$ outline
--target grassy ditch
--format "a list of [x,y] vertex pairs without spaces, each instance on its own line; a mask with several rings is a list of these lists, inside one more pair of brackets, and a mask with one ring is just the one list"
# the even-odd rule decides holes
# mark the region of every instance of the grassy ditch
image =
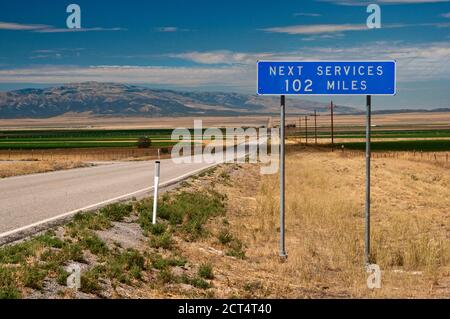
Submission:
[[[91,213],[78,214],[66,225],[44,233],[22,242],[0,248],[0,299],[27,297],[56,284],[57,290],[50,293],[57,296],[66,296],[70,290],[69,297],[74,297],[73,292],[65,286],[68,275],[67,266],[74,263],[82,264],[81,292],[94,296],[114,296],[117,287],[122,286],[140,287],[143,282],[150,287],[156,288],[169,283],[178,283],[191,286],[195,289],[204,290],[210,288],[214,277],[211,264],[189,265],[190,271],[180,271],[189,262],[178,249],[177,241],[182,240],[192,242],[210,235],[205,226],[209,218],[225,214],[225,197],[213,189],[200,192],[186,190],[176,190],[165,194],[160,201],[159,208],[158,224],[151,225],[152,199],[113,204]],[[122,247],[120,242],[110,243],[99,235],[112,229],[119,223],[123,225],[137,223],[144,239],[142,244],[135,247]],[[173,272],[175,266],[179,271]]]

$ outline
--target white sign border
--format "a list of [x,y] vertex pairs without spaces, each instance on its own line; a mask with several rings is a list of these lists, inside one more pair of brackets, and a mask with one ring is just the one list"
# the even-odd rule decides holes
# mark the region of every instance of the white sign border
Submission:
[[[289,96],[341,96],[365,96],[369,95],[376,96],[397,96],[397,60],[393,59],[391,60],[257,60],[256,65],[256,73],[257,77],[256,86],[256,90],[257,96],[278,96],[282,95]],[[281,94],[263,94],[259,93],[258,82],[258,77],[259,63],[262,62],[275,62],[292,63],[315,62],[353,62],[351,63],[360,62],[394,62],[394,93],[390,94],[366,94],[362,93],[354,94],[334,94],[330,93],[316,94],[289,93]]]

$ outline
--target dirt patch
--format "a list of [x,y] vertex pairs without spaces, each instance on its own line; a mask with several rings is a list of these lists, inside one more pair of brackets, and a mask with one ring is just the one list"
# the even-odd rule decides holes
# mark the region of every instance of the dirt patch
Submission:
[[116,246],[121,247],[125,249],[131,248],[139,250],[143,250],[145,246],[147,238],[143,234],[141,227],[135,222],[114,222],[113,227],[107,230],[99,231],[95,232],[100,238],[100,239],[107,243],[111,247]]

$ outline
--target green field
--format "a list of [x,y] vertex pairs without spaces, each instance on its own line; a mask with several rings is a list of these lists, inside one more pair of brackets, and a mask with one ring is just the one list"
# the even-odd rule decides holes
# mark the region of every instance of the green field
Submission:
[[[379,141],[371,142],[371,149],[374,151],[420,151],[429,152],[450,151],[450,140],[439,140],[412,140],[390,141]],[[349,149],[364,150],[366,146],[365,142],[347,142],[345,143],[335,143],[336,147],[341,147],[341,145],[344,145],[345,149]]]
[[[105,142],[99,141],[85,142],[81,143],[76,141],[56,142],[49,141],[47,142],[30,142],[24,143],[10,142],[6,143],[0,142],[0,149],[51,149],[74,148],[94,148],[115,147],[113,148],[122,147],[137,147],[137,142]],[[150,147],[169,147],[175,144],[174,142],[152,142]]]
[[[171,140],[172,129],[151,129],[149,130],[47,130],[25,131],[0,131],[0,150],[58,149],[79,148],[105,148],[137,147],[139,137],[148,137],[151,141],[151,147],[170,147],[177,142]],[[450,137],[450,130],[442,130],[385,130],[373,131],[372,138],[403,138],[409,140],[393,141],[372,141],[372,150],[378,151],[450,151],[450,140],[441,139]],[[335,132],[335,138],[360,139],[365,137],[365,132],[360,130]],[[365,149],[365,142],[354,142],[334,143],[338,146],[343,145],[347,149]],[[330,132],[318,132],[318,138],[330,138]],[[305,135],[305,131],[298,133],[291,132],[290,136]],[[309,137],[313,138],[314,133],[312,129],[307,131]],[[430,140],[417,140],[417,138],[430,138]],[[193,129],[190,134],[194,137]]]
[[43,130],[35,131],[0,131],[0,149],[37,149],[80,148],[121,147],[137,147],[137,142],[140,137],[145,137],[151,139],[151,147],[168,147],[174,145],[175,141],[170,141],[172,130],[166,129],[164,130],[159,129],[155,130],[81,130],[77,131],[73,130],[47,131]]
[[79,138],[95,139],[104,138],[137,138],[142,136],[157,137],[171,137],[172,129],[154,129],[152,130],[37,130],[15,131],[0,131],[0,139],[9,138],[66,138],[70,139]]
[[[372,138],[412,138],[410,139],[419,138],[450,138],[450,129],[434,130],[376,130],[372,129]],[[336,138],[354,138],[356,139],[361,138],[365,138],[365,130],[355,130],[353,131],[335,131],[334,136]],[[317,134],[319,138],[331,138],[331,134],[328,130],[327,132],[319,131]],[[314,134],[314,128],[308,128],[308,136],[313,138]],[[305,136],[304,128],[303,127],[299,135]],[[292,132],[288,135],[295,136],[295,133]]]

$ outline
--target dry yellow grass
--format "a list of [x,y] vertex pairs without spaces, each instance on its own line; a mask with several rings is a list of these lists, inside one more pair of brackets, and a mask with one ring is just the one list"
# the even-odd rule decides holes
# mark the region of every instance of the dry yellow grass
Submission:
[[[87,129],[150,129],[173,128],[181,127],[190,128],[194,126],[194,120],[198,120],[199,116],[193,117],[157,117],[153,118],[145,117],[97,117],[84,114],[67,114],[65,115],[42,119],[0,119],[0,130],[28,130],[41,129],[60,130],[61,127],[72,130]],[[258,126],[267,124],[269,120],[270,116],[244,116],[223,117],[219,116],[207,116],[200,118],[203,122],[203,127],[239,127],[243,125],[253,125]]]
[[[157,118],[135,117],[97,117],[82,113],[80,114],[68,114],[61,116],[43,119],[0,119],[0,129],[5,130],[61,129],[61,127],[74,130],[81,129],[138,129],[161,128],[192,127],[194,120],[200,119],[197,117],[175,117]],[[450,120],[450,112],[422,113],[373,114],[372,118],[373,124],[381,126],[389,126],[393,128],[400,128],[409,125],[414,125],[415,129],[424,128],[448,128],[448,124]],[[277,125],[279,122],[278,117],[268,114],[259,116],[246,116],[220,117],[208,116],[202,117],[204,127],[230,127],[270,125]],[[335,124],[337,128],[341,126],[352,126],[359,125],[364,126],[365,120],[365,115],[343,115],[335,114]],[[320,113],[320,115],[317,119],[318,125],[322,127],[328,127],[330,124],[329,112]],[[294,116],[287,114],[287,123],[297,123],[300,116]],[[311,120],[308,125],[314,125]]]
[[249,246],[249,252],[261,262],[260,269],[275,277],[278,287],[291,287],[286,292],[289,297],[304,296],[303,289],[322,289],[325,296],[370,297],[417,297],[450,296],[450,223],[448,210],[450,206],[450,175],[448,169],[427,164],[398,159],[383,158],[374,160],[373,168],[372,243],[373,261],[379,264],[383,272],[382,290],[369,291],[366,286],[366,274],[363,267],[364,199],[364,160],[360,158],[344,158],[338,153],[300,152],[287,156],[287,209],[286,213],[288,262],[280,264],[275,257],[278,237],[274,235],[278,224],[278,182],[271,176],[262,177],[260,192],[257,196],[257,206],[252,218],[237,219],[238,231]]
[[[22,150],[0,150],[0,160],[11,161],[25,161],[29,160],[50,161],[55,161],[60,162],[67,161],[71,162],[84,161],[107,161],[122,160],[145,159],[153,159],[157,158],[158,150],[157,148],[142,148],[122,147],[120,148],[79,148],[57,149]],[[159,154],[164,158],[170,157],[170,150],[168,154]]]
[[55,161],[13,161],[11,162],[0,162],[0,178],[29,174],[38,173],[48,172],[52,171],[82,167],[89,164],[77,161],[65,161],[61,162]]
[[[289,257],[286,262],[281,262],[278,256],[279,197],[277,176],[259,176],[259,166],[255,164],[243,164],[239,170],[228,170],[215,176],[230,176],[228,182],[220,184],[220,178],[214,181],[215,188],[228,196],[226,217],[212,219],[208,227],[212,235],[199,242],[176,242],[180,249],[190,262],[197,264],[208,262],[213,265],[215,276],[212,289],[208,291],[208,296],[227,298],[231,297],[294,298],[421,298],[450,297],[450,176],[448,168],[420,162],[394,158],[377,158],[373,160],[372,173],[372,258],[382,269],[382,289],[368,290],[366,283],[368,275],[364,267],[364,157],[346,157],[340,153],[301,151],[288,153],[286,169],[287,179],[286,242]],[[219,242],[218,236],[224,229],[243,242],[246,258],[242,259],[226,256],[226,247]],[[173,287],[161,292],[166,297],[190,296],[188,292]],[[209,188],[203,179],[196,180],[194,184]]]
[[[278,257],[278,180],[276,175],[261,176],[259,164],[222,165],[216,169],[191,178],[178,191],[204,192],[212,189],[226,195],[226,215],[211,218],[206,225],[208,232],[193,242],[175,234],[172,252],[187,259],[185,267],[173,267],[173,274],[196,271],[199,265],[207,263],[212,265],[214,276],[209,289],[195,289],[190,285],[179,283],[162,283],[156,280],[155,274],[150,272],[145,275],[149,283],[135,286],[123,285],[114,290],[113,295],[140,298],[216,297],[269,298],[381,298],[417,298],[450,297],[450,219],[448,211],[450,204],[450,176],[448,168],[398,158],[375,158],[373,162],[372,259],[382,268],[382,289],[370,291],[366,285],[367,275],[364,268],[364,157],[348,157],[339,152],[308,151],[302,148],[287,153],[287,209],[286,214],[288,259],[283,263]],[[225,231],[231,234],[227,243],[219,237]],[[163,255],[169,251],[159,250]],[[245,259],[240,253],[245,251]]]

